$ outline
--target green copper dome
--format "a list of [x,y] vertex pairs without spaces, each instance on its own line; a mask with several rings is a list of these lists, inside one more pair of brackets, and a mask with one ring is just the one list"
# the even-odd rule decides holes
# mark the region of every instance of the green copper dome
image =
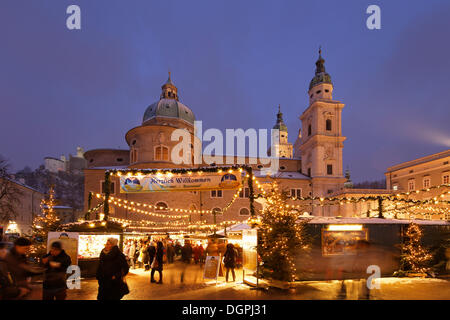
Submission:
[[186,106],[178,101],[174,99],[161,99],[148,107],[145,112],[143,118],[143,124],[147,121],[156,117],[178,118],[186,121],[193,125],[194,125],[195,117],[191,109]]
[[319,58],[316,62],[316,70],[315,75],[311,81],[309,86],[309,90],[310,90],[315,86],[319,84],[324,83],[332,84],[331,77],[328,73],[326,73],[324,64],[325,62],[321,55],[321,48],[319,51]]

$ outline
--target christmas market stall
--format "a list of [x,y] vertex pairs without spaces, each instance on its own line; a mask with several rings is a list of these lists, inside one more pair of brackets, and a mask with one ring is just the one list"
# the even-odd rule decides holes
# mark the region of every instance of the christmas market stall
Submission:
[[61,226],[59,231],[74,232],[79,233],[78,244],[78,264],[81,270],[81,275],[84,277],[91,277],[95,276],[99,261],[99,257],[102,249],[103,249],[108,238],[116,238],[119,242],[119,247],[122,251],[123,240],[124,236],[123,231],[124,228],[122,224],[116,222],[100,220],[92,220],[66,224]]
[[[444,242],[449,240],[450,222],[439,220],[408,220],[373,218],[348,218],[326,217],[316,217],[308,219],[307,228],[311,241],[311,249],[309,257],[301,256],[296,258],[297,278],[304,280],[349,279],[354,278],[367,277],[367,267],[371,265],[379,266],[381,276],[391,276],[403,268],[408,254],[412,257],[415,253],[410,251],[416,250],[424,265],[432,266],[435,262],[433,262],[433,254]],[[424,268],[414,267],[414,262],[409,261],[415,274],[419,271],[423,274],[432,268]]]

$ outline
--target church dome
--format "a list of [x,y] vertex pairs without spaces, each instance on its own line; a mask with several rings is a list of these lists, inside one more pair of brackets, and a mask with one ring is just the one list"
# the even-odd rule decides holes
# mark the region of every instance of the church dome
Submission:
[[146,110],[143,117],[143,124],[149,120],[158,117],[178,118],[186,121],[193,125],[194,125],[195,117],[193,113],[190,108],[185,105],[174,99],[164,99],[164,98],[150,105]]
[[194,126],[195,117],[193,113],[190,108],[183,104],[179,102],[177,90],[176,86],[171,82],[170,71],[168,81],[162,85],[162,92],[160,98],[160,100],[150,105],[146,110],[143,117],[143,124],[148,121],[157,117],[177,118],[185,121]]

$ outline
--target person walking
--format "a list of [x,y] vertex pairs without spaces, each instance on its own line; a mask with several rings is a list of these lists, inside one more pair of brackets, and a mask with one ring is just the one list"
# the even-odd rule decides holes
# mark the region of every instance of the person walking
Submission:
[[46,270],[44,274],[43,289],[43,300],[65,300],[67,295],[66,291],[67,287],[66,276],[67,269],[71,264],[71,259],[63,249],[61,243],[57,241],[52,243],[50,252],[43,257],[42,262]]
[[234,269],[236,268],[236,259],[237,255],[236,250],[233,245],[234,244],[229,243],[226,247],[226,250],[224,256],[224,263],[226,270],[226,282],[228,282],[229,272],[231,270],[233,278],[233,282],[235,282],[235,273]]
[[131,243],[128,254],[128,257],[132,268],[134,269],[136,268],[135,263],[136,246],[136,242],[133,240]]
[[175,250],[175,252],[176,256],[180,256],[182,251],[182,247],[179,241],[177,241],[174,248]]
[[159,275],[159,279],[158,284],[162,284],[163,282],[163,272],[162,274],[163,268],[163,261],[164,249],[162,241],[158,241],[154,259],[151,266],[152,267],[151,274],[151,283],[155,283],[156,282],[154,278],[155,271],[158,271]]
[[28,282],[28,277],[29,277],[38,273],[32,271],[32,266],[28,263],[26,254],[27,255],[31,247],[31,241],[25,238],[21,237],[14,242],[14,246],[9,252],[4,259],[7,265],[7,267],[19,287],[25,288],[31,291],[31,288]]
[[30,290],[26,288],[18,286],[7,265],[5,258],[8,253],[8,244],[5,242],[0,242],[0,300],[19,300],[26,296],[26,295],[30,293]]
[[147,248],[147,253],[150,266],[152,265],[155,257],[156,251],[155,245],[153,241],[152,240]]
[[173,243],[168,243],[167,248],[167,255],[168,263],[171,264],[174,262],[175,249],[173,245]]
[[182,248],[181,254],[182,256],[182,261],[186,263],[186,264],[190,264],[192,257],[192,248],[189,242],[186,242]]
[[119,249],[117,245],[118,241],[116,238],[109,238],[105,244],[105,248],[101,251],[99,264],[96,276],[99,286],[97,300],[120,300],[125,295],[129,293],[128,287],[125,281],[125,276],[128,274],[129,268],[128,264],[124,255]]

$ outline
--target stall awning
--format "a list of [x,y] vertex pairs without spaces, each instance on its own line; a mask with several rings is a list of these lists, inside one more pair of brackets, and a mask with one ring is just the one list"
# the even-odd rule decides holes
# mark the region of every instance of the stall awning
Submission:
[[[227,233],[230,232],[239,232],[243,230],[247,230],[252,228],[247,224],[245,223],[240,223],[226,228]],[[224,235],[224,229],[223,229],[219,231],[218,230],[217,234],[222,235]]]

